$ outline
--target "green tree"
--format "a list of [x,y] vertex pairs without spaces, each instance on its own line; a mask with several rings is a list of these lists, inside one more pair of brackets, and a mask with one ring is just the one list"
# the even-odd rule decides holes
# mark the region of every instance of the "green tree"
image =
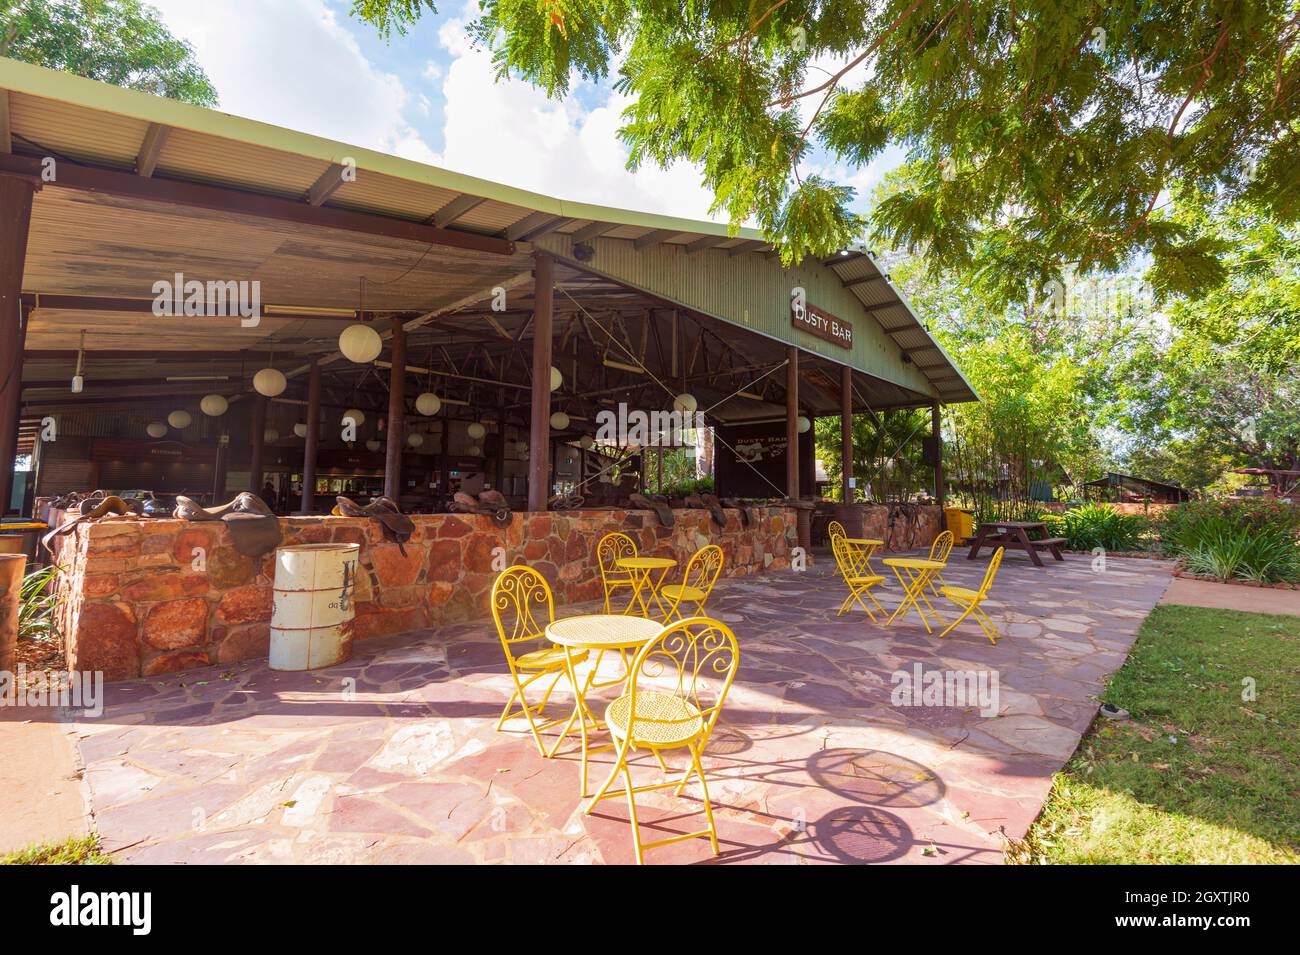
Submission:
[[134,0],[0,0],[0,55],[209,108],[218,105],[217,92],[198,63],[189,44],[173,36],[165,27],[157,10]]
[[[809,253],[826,256],[864,236],[886,247],[926,251],[931,270],[964,269],[975,283],[1001,300],[1030,300],[1068,267],[1082,275],[1119,269],[1138,255],[1149,257],[1156,291],[1200,293],[1222,282],[1224,246],[1213,235],[1170,215],[1161,198],[1180,188],[1253,197],[1280,222],[1300,216],[1300,145],[1294,132],[1300,108],[1300,12],[1291,0],[1187,0],[1177,3],[1104,3],[1092,0],[733,0],[688,4],[639,0],[483,0],[471,32],[492,53],[500,76],[519,76],[560,98],[575,78],[602,79],[617,64],[617,89],[631,97],[622,128],[632,165],[698,163],[716,206],[736,223],[754,220],[790,261]],[[863,219],[852,210],[853,192],[823,170],[861,168],[892,144],[906,150],[905,185]],[[387,35],[436,10],[431,0],[354,0],[353,12]]]

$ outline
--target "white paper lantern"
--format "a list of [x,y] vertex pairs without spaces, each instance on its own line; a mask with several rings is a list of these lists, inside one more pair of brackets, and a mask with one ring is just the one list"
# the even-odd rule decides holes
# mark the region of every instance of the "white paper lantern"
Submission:
[[590,450],[595,444],[594,438],[591,435],[585,434],[579,439],[579,444],[583,449]]
[[407,437],[407,444],[412,448],[419,448],[424,442],[424,435],[417,433],[413,433]]
[[365,324],[354,323],[345,328],[339,337],[339,349],[346,358],[355,363],[366,364],[374,361],[382,351],[382,338],[374,328]]
[[517,444],[516,448],[519,458],[526,459],[529,451],[527,443],[521,441]]
[[564,411],[557,411],[550,416],[550,424],[552,429],[561,431],[568,429],[570,422],[570,418]]
[[293,432],[297,438],[304,438],[307,436],[308,430],[306,423],[295,423],[293,426]]
[[161,438],[166,436],[168,430],[165,423],[158,421],[154,421],[147,424],[146,429],[146,433],[153,438]]
[[349,408],[344,411],[341,419],[341,423],[346,425],[348,419],[351,419],[356,427],[360,427],[365,422],[365,416],[360,410],[353,408]]
[[381,445],[379,441],[375,439],[370,439],[365,442],[366,449],[372,452],[378,451]]
[[417,412],[424,416],[431,416],[435,415],[439,412],[441,405],[441,400],[437,395],[429,392],[426,392],[419,395],[415,401],[415,405]]
[[206,415],[213,417],[222,416],[228,409],[228,400],[223,396],[215,393],[204,396],[200,402],[200,410]]
[[189,412],[182,409],[178,409],[171,412],[168,416],[167,421],[170,426],[178,430],[182,430],[190,426],[192,422],[192,417]]
[[482,450],[480,446],[476,445],[473,445],[468,448],[466,453],[470,457],[480,457],[482,454]]
[[275,397],[281,394],[287,387],[287,380],[283,373],[273,368],[265,368],[258,371],[253,377],[253,388],[259,394],[266,397]]
[[469,438],[476,441],[481,440],[486,434],[486,427],[480,423],[475,422],[468,425],[466,432]]
[[561,372],[558,368],[551,366],[550,371],[550,389],[552,392],[560,388],[563,383],[563,376]]
[[673,410],[687,414],[694,414],[698,407],[697,399],[691,394],[687,393],[683,393],[676,396],[674,400]]
[[806,416],[798,416],[796,423],[798,434],[806,433],[811,427],[811,422]]
[[266,428],[263,435],[265,443],[272,443],[278,440],[280,436],[278,431],[274,428]]

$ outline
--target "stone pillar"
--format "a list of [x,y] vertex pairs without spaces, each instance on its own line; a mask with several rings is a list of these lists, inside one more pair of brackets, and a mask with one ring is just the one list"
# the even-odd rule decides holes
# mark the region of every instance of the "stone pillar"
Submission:
[[406,334],[402,319],[394,317],[392,321],[392,346],[385,465],[384,494],[396,502],[401,492],[401,456],[403,447],[405,402],[404,389],[406,366]]
[[319,439],[321,384],[321,373],[318,359],[314,356],[310,359],[306,419],[307,432],[304,443],[304,459],[301,473],[302,477],[301,512],[309,515],[314,509],[314,500]]
[[553,260],[547,253],[537,252],[534,256],[535,308],[532,326],[534,335],[533,344],[532,379],[528,479],[528,511],[546,511],[549,495],[550,435],[551,394],[550,387],[550,371],[552,364],[553,314]]
[[34,179],[13,175],[0,175],[0,517],[8,511],[13,484],[19,420],[25,329],[20,300],[33,197],[39,185]]

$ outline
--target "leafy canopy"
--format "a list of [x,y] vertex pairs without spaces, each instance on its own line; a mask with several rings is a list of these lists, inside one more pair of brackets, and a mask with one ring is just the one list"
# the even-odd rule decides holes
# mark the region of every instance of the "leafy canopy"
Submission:
[[[1300,148],[1296,140],[1300,13],[1290,0],[1018,0],[684,0],[482,0],[471,32],[492,53],[500,76],[518,76],[561,98],[574,77],[598,80],[617,68],[617,87],[632,98],[621,133],[631,150],[631,165],[697,162],[720,210],[736,223],[754,220],[790,262],[805,254],[828,255],[858,240],[925,252],[929,269],[967,269],[989,293],[1005,301],[1024,301],[1068,267],[1080,273],[1120,269],[1136,256],[1150,257],[1156,292],[1200,294],[1222,282],[1224,245],[1193,222],[1166,214],[1171,192],[1187,188],[1202,196],[1250,196],[1281,223],[1300,215]],[[878,156],[890,143],[906,150],[906,185],[862,218],[852,210],[853,190],[835,181]],[[353,11],[387,35],[436,10],[431,0],[355,0]],[[826,173],[825,155],[839,174]]]
[[0,0],[0,55],[201,106],[214,107],[218,102],[217,92],[195,59],[190,45],[170,34],[156,10],[135,0]]

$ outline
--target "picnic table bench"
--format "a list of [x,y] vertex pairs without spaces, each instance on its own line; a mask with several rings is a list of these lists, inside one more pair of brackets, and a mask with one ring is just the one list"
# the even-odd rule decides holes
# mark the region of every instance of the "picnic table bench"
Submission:
[[1045,522],[1003,521],[999,522],[981,522],[968,554],[968,559],[974,560],[982,547],[987,546],[1021,550],[1025,551],[1036,566],[1043,566],[1039,551],[1048,550],[1057,561],[1065,560],[1060,549],[1067,541],[1063,538],[1045,538],[1034,540],[1029,539],[1029,531],[1047,531]]

